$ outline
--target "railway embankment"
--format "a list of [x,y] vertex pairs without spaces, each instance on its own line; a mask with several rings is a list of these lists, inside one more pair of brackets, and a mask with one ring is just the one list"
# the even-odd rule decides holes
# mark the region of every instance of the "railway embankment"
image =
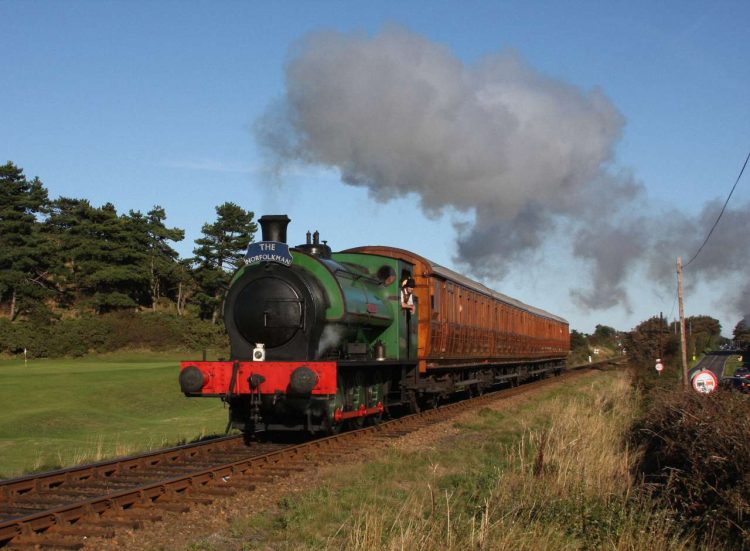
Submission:
[[725,392],[709,396],[686,393],[663,378],[635,371],[634,378],[622,366],[582,369],[521,389],[523,393],[488,402],[435,424],[377,439],[376,445],[361,443],[341,454],[328,454],[308,467],[227,497],[212,497],[211,504],[186,506],[180,514],[159,509],[159,522],[139,522],[140,529],[118,528],[113,538],[89,540],[87,549],[449,549],[701,549],[741,549],[747,547],[750,450],[747,395]]
[[635,466],[634,475],[640,480],[639,493],[659,507],[670,512],[671,521],[677,529],[714,549],[750,549],[750,400],[747,395],[722,387],[716,392],[706,395],[683,389],[680,384],[649,384],[650,376],[643,377],[642,373],[635,380],[644,392],[643,411],[631,434],[633,446],[641,449],[640,459]]
[[228,501],[217,508],[192,511],[173,522],[120,535],[108,545],[123,549],[138,543],[154,549],[422,549],[426,550],[491,549],[653,549],[716,548],[717,538],[702,540],[694,530],[683,530],[677,511],[647,492],[637,471],[642,462],[641,451],[632,445],[632,434],[644,411],[643,397],[622,369],[603,371],[585,370],[564,381],[482,407],[425,430],[420,430],[321,466],[314,474],[288,478],[279,486]]

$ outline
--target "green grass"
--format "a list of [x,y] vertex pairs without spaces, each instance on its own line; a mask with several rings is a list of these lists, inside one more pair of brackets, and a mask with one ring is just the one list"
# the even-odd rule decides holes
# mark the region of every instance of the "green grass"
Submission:
[[734,354],[728,357],[725,363],[724,368],[724,376],[729,377],[733,376],[737,368],[741,367],[743,364],[742,360],[742,356]]
[[455,425],[459,431],[412,452],[389,447],[378,460],[365,464],[345,465],[304,492],[280,498],[274,510],[245,517],[237,515],[227,530],[190,545],[191,550],[236,549],[272,549],[282,550],[319,549],[456,551],[466,549],[680,549],[684,543],[670,538],[663,514],[631,499],[632,485],[629,474],[634,456],[624,444],[624,436],[638,408],[622,373],[612,372],[564,384],[561,388],[546,390],[501,411],[484,408],[472,419]]
[[16,476],[30,471],[69,466],[78,463],[150,449],[223,432],[227,414],[217,399],[188,399],[180,392],[178,382],[179,360],[193,358],[198,354],[180,357],[173,354],[128,353],[76,359],[34,360],[25,365],[23,360],[0,360],[0,477]]

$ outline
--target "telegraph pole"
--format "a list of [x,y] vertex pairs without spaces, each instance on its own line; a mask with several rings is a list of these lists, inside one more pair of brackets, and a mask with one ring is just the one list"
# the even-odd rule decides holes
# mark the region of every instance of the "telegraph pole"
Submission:
[[662,335],[663,321],[663,317],[662,312],[660,312],[659,319],[659,326],[658,347],[658,358],[662,358]]
[[682,270],[682,262],[681,257],[678,257],[677,262],[678,297],[680,323],[681,343],[681,356],[683,368],[683,384],[686,390],[689,388],[686,337],[686,331],[684,314],[683,301]]

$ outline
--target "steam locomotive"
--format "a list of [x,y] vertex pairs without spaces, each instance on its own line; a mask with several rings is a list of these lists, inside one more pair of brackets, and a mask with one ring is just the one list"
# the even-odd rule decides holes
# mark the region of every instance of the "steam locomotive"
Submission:
[[[228,361],[182,361],[179,379],[182,392],[189,397],[217,397],[229,404],[229,426],[252,434],[260,429],[335,433],[343,427],[375,423],[395,408],[417,411],[460,393],[479,394],[496,385],[515,385],[525,380],[562,372],[570,348],[568,324],[564,319],[499,293],[407,250],[381,246],[358,247],[335,253],[318,235],[307,232],[306,243],[290,248],[285,237],[290,219],[285,215],[267,215],[260,218],[263,241],[249,245],[244,265],[234,274],[224,301],[224,319],[232,354]],[[403,308],[400,286],[407,279],[414,285],[412,308]]]

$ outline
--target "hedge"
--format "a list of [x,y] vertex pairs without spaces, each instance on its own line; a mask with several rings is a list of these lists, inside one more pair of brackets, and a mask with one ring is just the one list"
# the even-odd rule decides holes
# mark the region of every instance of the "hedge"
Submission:
[[29,358],[79,356],[89,353],[101,353],[127,349],[145,349],[157,351],[178,349],[195,350],[206,348],[228,348],[228,341],[223,327],[197,319],[169,314],[148,312],[144,313],[123,313],[58,320],[45,324],[33,323],[26,321],[11,322],[6,319],[0,319],[0,355],[21,355],[26,349]]

